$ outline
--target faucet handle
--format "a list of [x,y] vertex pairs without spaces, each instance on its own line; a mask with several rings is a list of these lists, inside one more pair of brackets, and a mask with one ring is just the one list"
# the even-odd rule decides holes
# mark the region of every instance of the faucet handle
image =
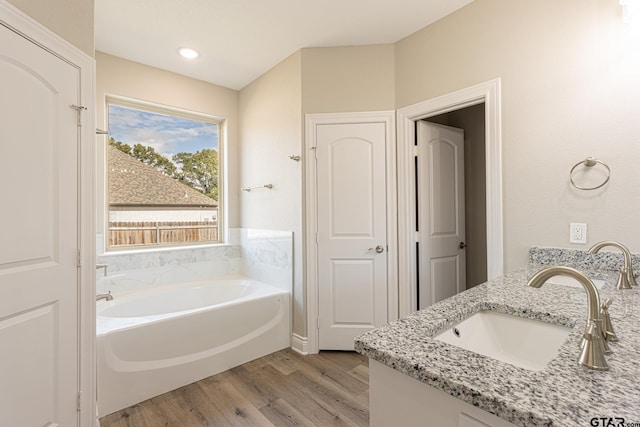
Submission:
[[608,309],[612,302],[612,299],[608,299],[601,304],[601,309],[600,313],[602,321],[602,330],[603,336],[606,341],[614,342],[618,341],[618,337],[614,331]]
[[96,266],[96,270],[101,269],[103,269],[105,278],[107,275],[107,271],[108,265],[103,263],[97,263]]

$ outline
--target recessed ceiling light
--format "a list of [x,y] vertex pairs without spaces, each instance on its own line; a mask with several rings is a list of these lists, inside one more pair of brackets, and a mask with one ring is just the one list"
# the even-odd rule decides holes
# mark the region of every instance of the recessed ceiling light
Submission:
[[178,51],[181,56],[188,59],[193,59],[198,58],[199,54],[196,50],[189,48],[180,48]]

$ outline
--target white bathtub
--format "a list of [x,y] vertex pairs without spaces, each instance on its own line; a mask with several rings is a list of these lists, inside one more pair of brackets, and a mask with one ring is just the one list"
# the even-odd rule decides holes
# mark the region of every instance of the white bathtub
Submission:
[[106,415],[139,402],[215,374],[273,352],[290,346],[290,298],[287,292],[263,283],[247,279],[215,280],[161,287],[150,291],[142,291],[97,303],[97,363],[98,405],[100,416]]

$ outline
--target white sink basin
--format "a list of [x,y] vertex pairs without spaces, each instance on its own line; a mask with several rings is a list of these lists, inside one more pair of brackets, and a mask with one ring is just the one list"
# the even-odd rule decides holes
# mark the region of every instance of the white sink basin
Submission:
[[480,311],[435,336],[434,339],[480,354],[520,367],[536,371],[542,370],[557,354],[557,350],[566,340],[572,328],[556,325],[544,322],[491,311]]
[[[582,288],[582,285],[575,279],[571,277],[567,276],[555,276],[545,282],[545,286],[548,286],[550,284],[567,286],[574,287]],[[603,280],[596,279],[592,279],[592,281],[598,290],[600,290],[606,282]]]

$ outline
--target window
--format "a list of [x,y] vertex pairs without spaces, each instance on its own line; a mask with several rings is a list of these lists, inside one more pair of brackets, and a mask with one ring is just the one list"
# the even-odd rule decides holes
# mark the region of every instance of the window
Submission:
[[147,104],[118,100],[109,98],[107,102],[109,134],[107,141],[108,219],[108,245],[110,249],[192,244],[203,242],[217,242],[221,240],[221,202],[223,198],[221,180],[220,129],[222,121],[193,113],[172,110]]

